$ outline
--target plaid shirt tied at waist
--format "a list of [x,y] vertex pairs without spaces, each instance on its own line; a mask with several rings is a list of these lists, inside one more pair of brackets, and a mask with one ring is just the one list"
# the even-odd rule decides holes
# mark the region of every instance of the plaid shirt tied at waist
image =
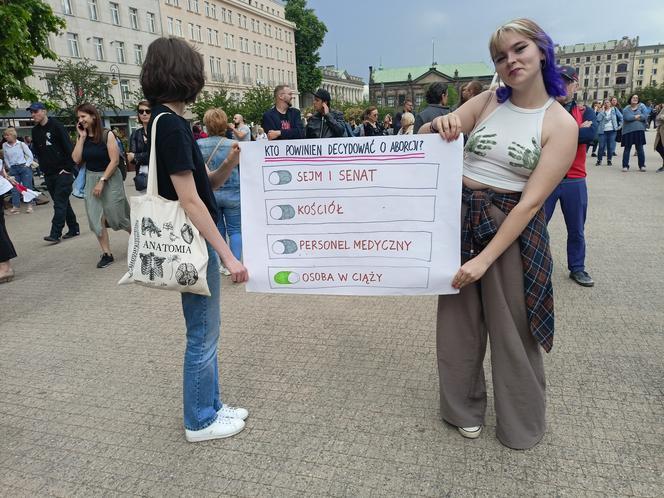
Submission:
[[[551,278],[553,267],[544,212],[542,208],[530,221],[521,234],[519,240],[524,273],[524,285],[527,316],[531,333],[546,352],[552,350],[554,331],[554,309],[553,290]],[[490,208],[492,204],[507,215],[518,204],[521,193],[497,193],[491,190],[474,190],[464,187],[462,194],[462,202],[468,207],[465,218],[462,222],[461,237],[461,249],[462,261],[466,261],[476,256],[490,241],[499,229],[490,214]]]

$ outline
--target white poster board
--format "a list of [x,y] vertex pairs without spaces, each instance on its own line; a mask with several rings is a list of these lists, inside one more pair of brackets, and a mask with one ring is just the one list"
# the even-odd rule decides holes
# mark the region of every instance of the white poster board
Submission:
[[407,295],[456,293],[450,282],[460,266],[460,222],[462,155],[463,139],[448,144],[437,135],[395,136],[241,143],[241,200],[243,259],[250,275],[246,291],[303,294],[368,295]]

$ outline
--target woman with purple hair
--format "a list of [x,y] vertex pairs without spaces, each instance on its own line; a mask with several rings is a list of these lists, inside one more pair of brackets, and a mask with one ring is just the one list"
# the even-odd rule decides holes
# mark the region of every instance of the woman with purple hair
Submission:
[[516,450],[535,446],[545,434],[545,379],[540,346],[548,352],[552,346],[554,326],[551,258],[543,204],[568,171],[577,151],[578,126],[574,119],[555,99],[566,94],[566,89],[556,66],[552,39],[534,22],[527,19],[516,19],[498,28],[491,37],[489,47],[496,71],[503,84],[496,92],[485,92],[472,98],[453,113],[436,118],[425,127],[449,141],[457,139],[461,133],[470,134],[465,149],[463,172],[461,253],[462,265],[451,282],[459,294],[439,296],[437,324],[437,349],[442,419],[456,427],[464,437],[478,438],[485,419],[486,395],[483,365],[488,335],[490,342],[496,418],[496,434],[501,443]]

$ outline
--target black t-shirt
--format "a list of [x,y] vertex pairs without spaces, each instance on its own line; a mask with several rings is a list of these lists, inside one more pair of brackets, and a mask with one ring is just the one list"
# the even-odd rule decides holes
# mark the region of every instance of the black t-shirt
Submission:
[[217,206],[200,150],[193,138],[193,134],[186,120],[176,114],[164,105],[158,104],[152,108],[152,114],[148,129],[148,138],[151,139],[152,125],[155,118],[163,113],[169,113],[162,116],[157,123],[156,138],[156,155],[158,178],[158,191],[161,196],[170,200],[178,200],[178,196],[169,175],[182,171],[192,170],[197,193],[207,207],[216,224],[217,218]]
[[288,114],[286,113],[280,113],[278,110],[277,112],[280,118],[281,126],[281,130],[290,130],[291,128],[290,122],[288,118]]
[[45,125],[35,125],[32,130],[33,150],[37,153],[41,170],[47,175],[57,175],[62,169],[71,172],[74,163],[71,157],[73,149],[70,139],[64,127],[60,122],[53,118],[49,117]]
[[85,166],[87,170],[95,172],[104,172],[109,164],[110,162],[110,158],[107,147],[107,144],[103,142],[103,138],[98,144],[94,142],[91,137],[87,137],[84,143],[82,155],[82,158],[85,163]]

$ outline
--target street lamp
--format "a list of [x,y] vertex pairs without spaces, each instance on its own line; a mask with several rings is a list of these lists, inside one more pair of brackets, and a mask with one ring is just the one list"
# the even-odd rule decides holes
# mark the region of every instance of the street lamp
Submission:
[[[111,84],[115,86],[119,83],[121,76],[120,70],[118,64],[111,64],[109,68],[111,72],[111,81],[110,79]],[[120,90],[121,100],[123,108],[125,104],[124,97],[123,89],[121,87]]]

